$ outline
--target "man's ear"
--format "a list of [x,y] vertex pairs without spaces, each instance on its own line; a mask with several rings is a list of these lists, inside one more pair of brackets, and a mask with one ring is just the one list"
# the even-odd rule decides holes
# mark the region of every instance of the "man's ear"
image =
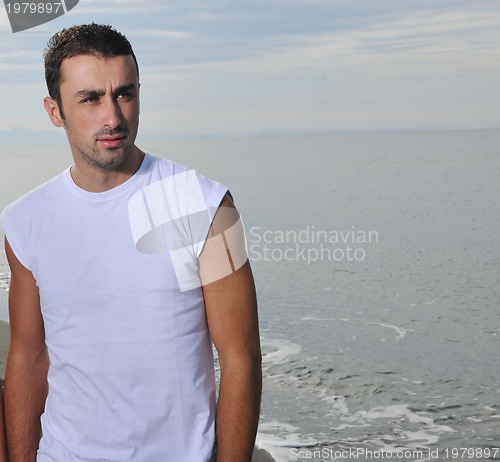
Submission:
[[61,112],[59,106],[55,100],[48,96],[46,96],[43,101],[44,101],[44,107],[50,119],[54,126],[59,127],[64,127],[64,121],[61,115]]

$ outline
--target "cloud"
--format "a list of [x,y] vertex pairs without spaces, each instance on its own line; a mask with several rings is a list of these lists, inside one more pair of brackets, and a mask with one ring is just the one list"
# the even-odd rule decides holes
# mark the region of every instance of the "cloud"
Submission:
[[[445,85],[447,79],[465,80],[484,71],[483,79],[489,79],[488,74],[497,71],[500,66],[500,10],[495,7],[485,8],[483,2],[463,4],[458,2],[446,7],[430,8],[428,2],[422,2],[422,9],[415,11],[395,7],[392,11],[370,11],[369,7],[359,15],[342,2],[335,3],[344,8],[344,15],[335,16],[336,9],[331,2],[309,2],[293,1],[285,3],[273,1],[266,4],[258,3],[251,11],[249,4],[235,6],[224,12],[218,12],[225,2],[214,2],[206,11],[200,10],[181,21],[182,15],[188,13],[174,4],[172,16],[166,24],[174,24],[178,29],[168,30],[151,27],[146,30],[133,30],[132,34],[139,49],[138,54],[144,77],[157,80],[176,75],[189,79],[202,73],[247,73],[265,75],[280,73],[316,73],[351,76],[356,73],[358,79],[423,79],[427,82],[412,83],[421,87],[435,78],[434,86]],[[180,24],[189,24],[189,30],[181,29]],[[165,39],[150,41],[151,36]],[[262,12],[254,11],[262,6]]]
[[[330,108],[342,108],[343,115],[362,111],[372,116],[382,101],[407,105],[408,109],[386,111],[385,116],[393,115],[398,124],[400,114],[406,114],[406,120],[414,120],[422,115],[410,116],[411,108],[440,97],[443,108],[450,107],[455,112],[458,102],[473,94],[484,100],[499,94],[495,83],[500,69],[500,2],[485,0],[420,0],[414,3],[395,0],[255,0],[251,2],[174,0],[167,2],[156,0],[85,0],[65,16],[32,30],[17,34],[10,33],[5,13],[0,14],[0,27],[6,27],[0,41],[0,82],[12,85],[43,84],[42,52],[50,35],[61,28],[77,23],[93,21],[112,24],[129,38],[138,57],[144,88],[144,101],[158,111],[165,107],[197,109],[220,115],[198,121],[211,127],[229,116],[232,126],[247,120],[239,111],[248,113],[253,124],[269,122],[277,123],[283,115],[283,122],[297,126],[302,119],[300,113],[307,114],[308,123],[325,124],[324,118],[336,120]],[[185,115],[186,128],[188,124],[191,113]]]
[[[495,48],[500,41],[500,10],[491,3],[478,1],[473,3],[454,2],[451,8],[446,0],[415,2],[419,7],[398,1],[371,2],[364,0],[357,2],[322,0],[256,0],[252,2],[204,1],[172,1],[167,4],[158,0],[129,1],[113,0],[104,3],[97,0],[86,0],[66,16],[64,21],[96,19],[113,24],[119,24],[131,41],[142,66],[162,66],[170,72],[176,68],[181,72],[195,68],[205,70],[210,67],[216,70],[224,66],[247,70],[251,66],[254,70],[271,71],[293,69],[336,69],[340,66],[359,66],[362,60],[371,63],[382,58],[385,62],[427,58],[434,54],[452,53],[453,57],[460,51],[484,54],[488,50],[496,54]],[[45,34],[45,40],[54,31],[52,26],[46,34],[43,28],[36,31]],[[31,43],[16,42],[17,52]],[[385,72],[380,65],[381,75]]]
[[424,75],[448,75],[460,72],[500,69],[500,14],[492,16],[490,12],[473,11],[454,11],[437,14],[430,12],[422,13],[411,18],[391,19],[384,23],[375,24],[359,30],[343,31],[312,35],[294,36],[281,43],[281,49],[268,48],[256,57],[236,58],[228,68],[241,71],[275,72],[293,70],[335,72],[362,70],[380,78],[389,77]]

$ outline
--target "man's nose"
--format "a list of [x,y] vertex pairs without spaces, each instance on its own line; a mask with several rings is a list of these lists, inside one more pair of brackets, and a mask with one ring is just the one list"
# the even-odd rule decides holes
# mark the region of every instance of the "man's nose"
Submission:
[[111,100],[106,100],[105,104],[103,104],[103,122],[104,126],[110,129],[114,129],[120,125],[122,120],[122,116],[121,109],[117,101]]

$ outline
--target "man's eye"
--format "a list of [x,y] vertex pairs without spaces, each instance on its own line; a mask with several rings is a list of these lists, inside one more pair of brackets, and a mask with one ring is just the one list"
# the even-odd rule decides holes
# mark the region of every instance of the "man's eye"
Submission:
[[82,99],[81,102],[84,103],[89,103],[94,102],[98,99],[95,97],[89,97]]
[[130,93],[126,92],[118,95],[118,99],[121,99],[128,100],[132,99],[133,95]]

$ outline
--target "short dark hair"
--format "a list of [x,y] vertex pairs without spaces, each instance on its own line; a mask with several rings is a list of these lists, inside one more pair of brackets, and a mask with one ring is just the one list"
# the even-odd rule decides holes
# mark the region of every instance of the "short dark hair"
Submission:
[[93,23],[74,26],[62,30],[51,37],[44,53],[45,77],[48,90],[50,97],[55,100],[61,109],[60,87],[61,81],[61,66],[64,59],[80,55],[92,55],[100,57],[108,57],[132,55],[139,76],[139,70],[138,63],[130,43],[125,36],[110,26]]

